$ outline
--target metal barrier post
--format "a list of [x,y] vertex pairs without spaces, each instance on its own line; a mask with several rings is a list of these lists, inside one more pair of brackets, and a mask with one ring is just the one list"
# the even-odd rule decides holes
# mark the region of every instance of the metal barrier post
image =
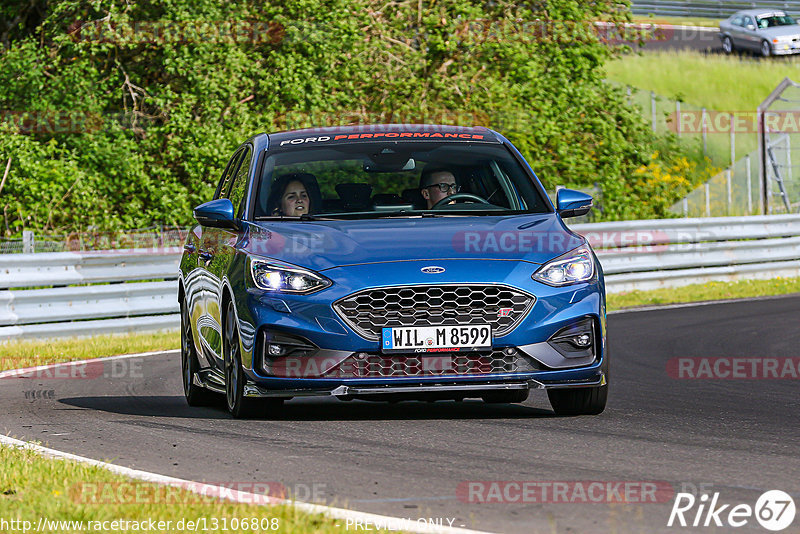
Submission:
[[704,157],[707,153],[707,135],[706,112],[706,108],[702,108],[701,116],[702,128],[702,133],[703,151]]
[[657,130],[657,125],[656,100],[655,93],[651,91],[650,95],[651,97],[651,113],[652,131],[655,133]]
[[730,139],[731,161],[731,167],[735,164],[736,159],[735,158],[735,125],[734,127],[735,121],[734,113],[730,113]]
[[747,202],[747,214],[750,215],[752,214],[752,192],[751,169],[751,159],[749,154],[745,156],[746,176]]
[[726,174],[727,199],[727,207],[726,214],[729,215],[731,214],[732,202],[732,171],[733,167],[727,169]]
[[34,232],[26,230],[23,233],[23,253],[33,253],[35,250]]

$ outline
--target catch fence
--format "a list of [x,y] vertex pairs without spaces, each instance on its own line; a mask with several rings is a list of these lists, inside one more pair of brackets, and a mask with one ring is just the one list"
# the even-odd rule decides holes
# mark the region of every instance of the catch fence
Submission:
[[636,0],[631,7],[633,14],[649,14],[665,16],[721,18],[726,18],[739,10],[755,8],[778,9],[794,14],[800,11],[800,1],[783,1],[755,0],[747,2],[719,0],[715,1],[679,0],[658,0],[642,1]]
[[157,226],[138,229],[115,231],[95,231],[75,232],[67,234],[53,234],[24,231],[22,238],[0,238],[0,254],[70,252],[118,249],[157,249],[168,247],[182,246],[186,239],[189,227]]
[[760,177],[764,183],[763,198],[766,213],[774,214],[781,213],[796,213],[800,211],[800,98],[800,85],[786,77],[758,108],[758,121],[760,164]]

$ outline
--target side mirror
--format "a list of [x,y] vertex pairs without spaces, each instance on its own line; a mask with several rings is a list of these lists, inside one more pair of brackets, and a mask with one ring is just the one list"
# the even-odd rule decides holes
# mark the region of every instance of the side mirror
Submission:
[[238,224],[234,217],[234,209],[230,199],[218,199],[202,204],[194,209],[194,218],[203,226],[209,227],[226,228],[237,230]]
[[560,189],[557,194],[556,203],[558,212],[562,218],[575,217],[583,215],[589,212],[593,205],[593,200],[591,196],[585,193],[579,191],[568,189]]
[[757,28],[752,24],[749,24],[745,27],[749,30],[753,31]]

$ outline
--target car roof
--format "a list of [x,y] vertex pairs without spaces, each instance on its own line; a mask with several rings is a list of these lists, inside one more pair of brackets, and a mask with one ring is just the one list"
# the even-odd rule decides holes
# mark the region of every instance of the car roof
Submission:
[[738,11],[733,15],[748,15],[756,17],[767,15],[772,15],[779,12],[782,13],[787,14],[785,10],[777,8],[773,9],[768,9],[762,8],[760,9],[751,9]]
[[397,141],[445,140],[461,142],[466,141],[475,141],[497,143],[502,142],[493,131],[485,127],[470,127],[446,125],[420,124],[376,124],[370,125],[336,126],[285,131],[268,134],[270,145],[303,144],[315,144],[319,142],[343,142],[355,140],[364,141],[378,140]]

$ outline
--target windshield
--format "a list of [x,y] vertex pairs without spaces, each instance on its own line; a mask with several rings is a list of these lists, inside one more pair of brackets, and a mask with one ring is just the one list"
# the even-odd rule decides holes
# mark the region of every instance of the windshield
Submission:
[[774,14],[769,16],[757,17],[758,28],[763,28],[792,25],[796,24],[795,20],[791,17],[787,15],[783,14]]
[[255,218],[308,218],[343,217],[364,218],[424,215],[490,215],[524,213],[548,213],[550,208],[522,166],[502,144],[463,142],[426,142],[388,141],[351,143],[321,148],[299,148],[275,149],[265,160],[257,191]]

